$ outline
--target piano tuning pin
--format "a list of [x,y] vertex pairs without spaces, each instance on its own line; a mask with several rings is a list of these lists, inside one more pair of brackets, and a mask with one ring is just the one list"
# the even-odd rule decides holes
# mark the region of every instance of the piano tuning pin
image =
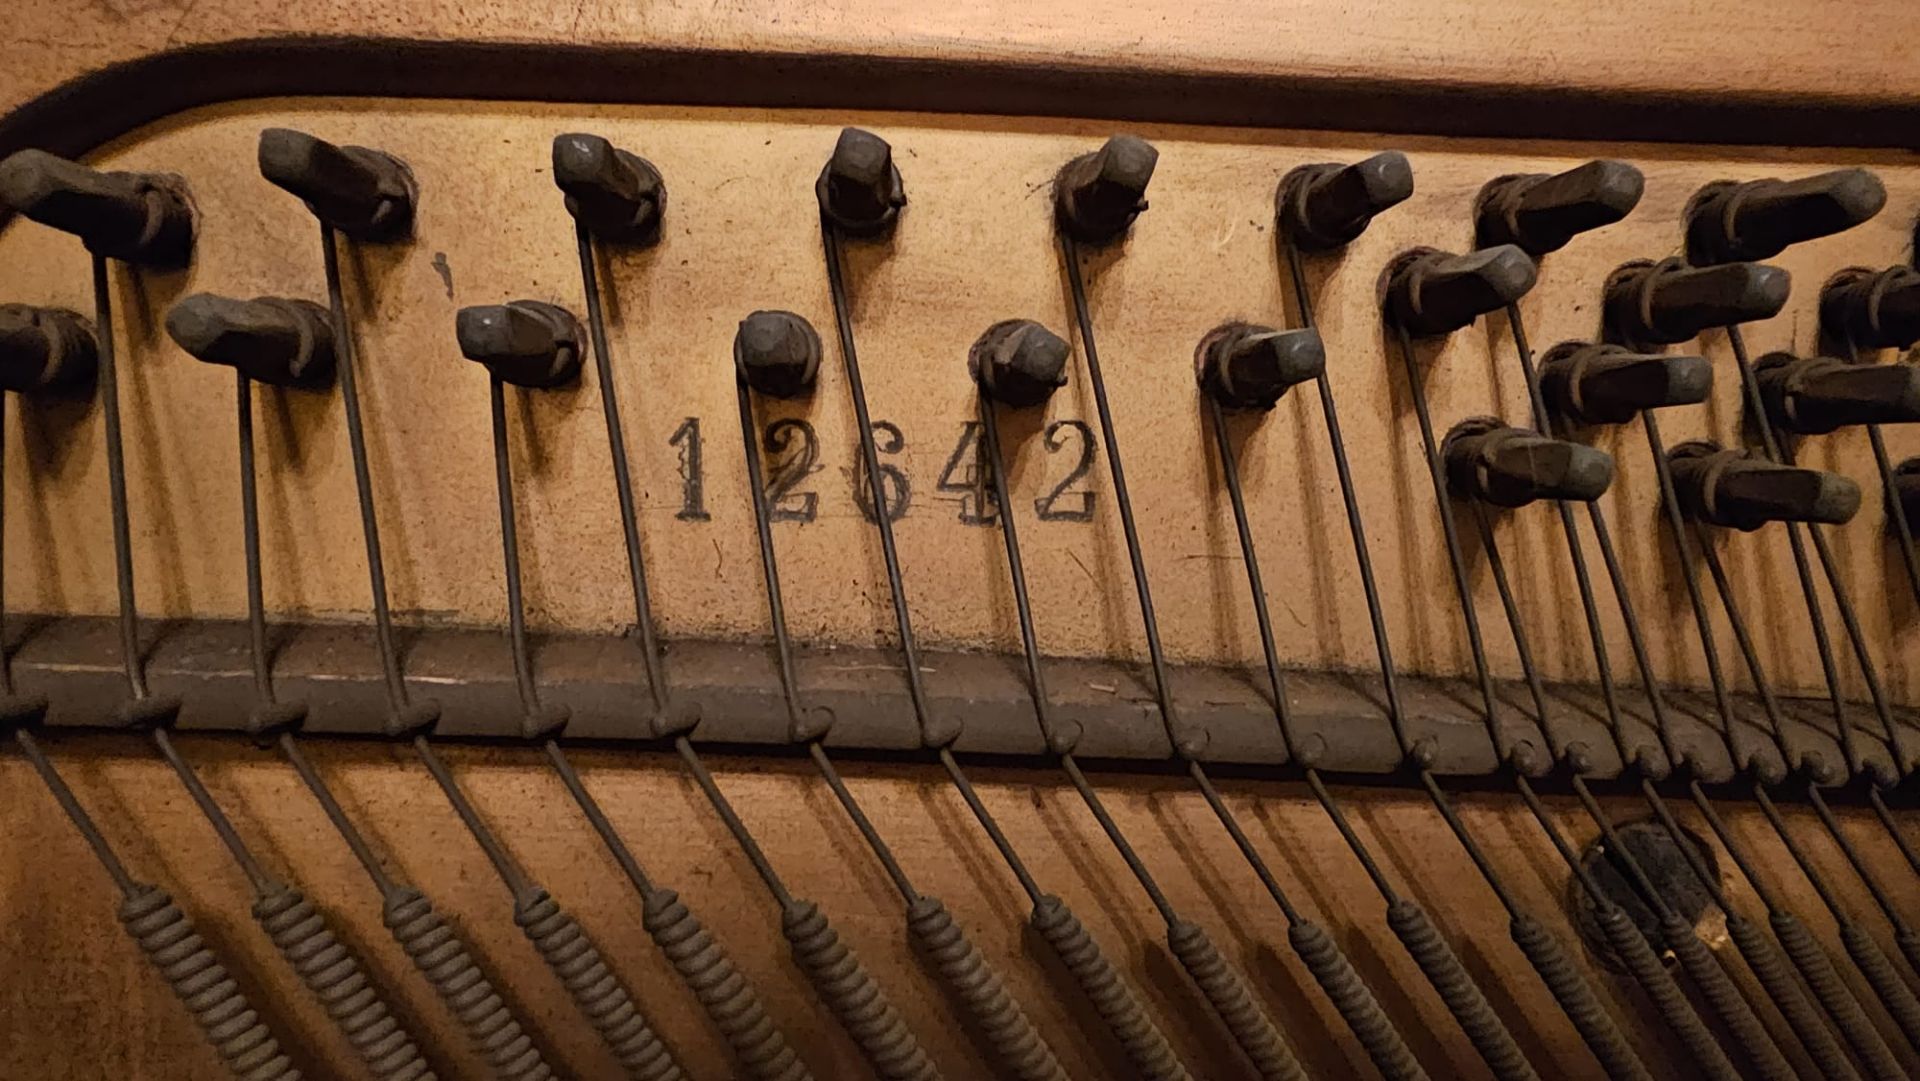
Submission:
[[1850,168],[1819,174],[1790,182],[1772,178],[1745,182],[1721,181],[1703,187],[1694,197],[1686,212],[1688,260],[1698,266],[1771,258],[1793,244],[1841,232],[1874,217],[1886,204],[1886,191],[1880,180],[1866,169]]
[[1542,391],[1551,409],[1579,424],[1592,425],[1627,423],[1645,410],[1704,402],[1711,388],[1712,368],[1703,356],[1634,352],[1624,347],[1605,343],[1566,342],[1547,352],[1541,366]]
[[1839,474],[1775,464],[1737,449],[1723,449],[1711,443],[1696,441],[1676,446],[1667,456],[1682,512],[1703,523],[1751,532],[1772,521],[1842,524],[1850,520],[1859,508],[1861,493],[1857,483]]
[[1062,168],[1055,181],[1055,211],[1060,226],[1073,240],[1092,245],[1103,245],[1121,237],[1148,204],[1144,195],[1157,165],[1158,150],[1149,143],[1131,135],[1115,135],[1097,151],[1075,158]]
[[1492,418],[1475,418],[1456,424],[1443,442],[1442,452],[1450,487],[1456,494],[1501,507],[1519,507],[1540,499],[1593,501],[1606,491],[1613,477],[1613,459],[1603,451],[1577,443],[1550,438],[1531,430],[1509,427]]
[[1282,233],[1303,250],[1328,250],[1342,247],[1363,233],[1375,216],[1409,198],[1413,191],[1413,177],[1408,158],[1398,151],[1387,151],[1353,164],[1320,164],[1298,167],[1284,177],[1276,193],[1276,214]]
[[1477,245],[1482,248],[1512,243],[1536,258],[1562,248],[1578,234],[1620,221],[1638,204],[1644,189],[1644,175],[1635,167],[1623,162],[1601,159],[1555,175],[1537,174],[1504,176],[1489,183],[1482,192],[1476,212]]
[[794,398],[810,392],[816,383],[822,352],[821,339],[806,319],[792,312],[763,310],[753,312],[740,322],[734,340],[734,357],[738,376],[756,392],[780,398]]
[[332,324],[326,309],[309,301],[270,297],[242,300],[203,293],[190,296],[173,305],[164,322],[169,335],[186,353],[202,361],[231,367],[253,380],[278,386],[319,387],[331,381],[335,365]]
[[1011,407],[1029,407],[1044,403],[1055,390],[1066,383],[1065,367],[1071,352],[1069,344],[1040,323],[1031,320],[1014,319],[998,322],[989,327],[971,347],[968,356],[969,371],[982,390],[995,400]]
[[183,179],[167,174],[99,171],[39,150],[22,150],[0,161],[0,201],[39,223],[76,235],[96,255],[164,269],[183,267],[190,261],[195,233],[194,215]]
[[1770,423],[1796,434],[1824,434],[1849,425],[1920,422],[1920,368],[1907,363],[1859,364],[1826,357],[1800,358],[1783,351],[1762,356],[1755,366],[1756,377]]
[[79,314],[62,309],[15,304],[0,305],[0,389],[30,394],[70,389],[90,382],[95,375],[99,344],[92,325]]
[[1860,349],[1906,348],[1920,340],[1920,271],[1900,265],[1876,272],[1862,267],[1841,271],[1822,288],[1820,307],[1823,328]]
[[1534,285],[1537,273],[1535,263],[1516,245],[1503,245],[1460,255],[1429,249],[1416,249],[1402,255],[1390,275],[1386,304],[1389,318],[1415,337],[1443,335],[1470,325],[1476,318],[1518,300]]
[[666,199],[665,183],[657,169],[647,160],[614,146],[598,135],[573,133],[556,136],[552,145],[553,181],[565,195],[567,211],[598,238],[606,242],[650,245],[659,239]]
[[1325,371],[1325,350],[1316,330],[1279,330],[1249,323],[1231,322],[1214,329],[1202,339],[1196,351],[1196,369],[1201,387],[1224,408],[1270,410],[1291,386],[1320,377]]
[[495,377],[514,385],[531,388],[554,388],[577,379],[582,363],[582,331],[576,318],[564,309],[541,301],[517,300],[506,304],[465,307],[456,314],[456,335],[464,357],[486,366]]
[[829,160],[816,184],[816,195],[824,216],[842,231],[853,236],[874,236],[890,231],[906,201],[902,177],[893,161],[891,146],[883,139],[865,130],[850,127],[842,130]]
[[319,220],[351,238],[364,241],[386,241],[404,238],[411,231],[418,194],[411,172],[402,160],[379,150],[355,146],[339,146],[292,129],[268,128],[260,134],[257,163],[264,178],[302,199]]
[[1616,271],[1606,284],[1604,322],[1612,339],[1629,345],[1662,345],[1690,340],[1704,330],[1764,319],[1778,313],[1786,302],[1792,282],[1785,269],[1754,263],[1731,263],[1701,268],[1689,267],[1676,258],[1659,262],[1630,264]]
[[[1898,500],[1900,508],[1907,520],[1920,522],[1920,457],[1913,457],[1900,462],[1892,471],[1889,498]],[[1889,508],[1888,520],[1893,520],[1892,508]]]

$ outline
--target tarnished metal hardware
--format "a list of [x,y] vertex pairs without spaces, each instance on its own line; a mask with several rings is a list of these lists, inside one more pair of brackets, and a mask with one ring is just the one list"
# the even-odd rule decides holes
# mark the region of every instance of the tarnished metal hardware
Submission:
[[1493,418],[1472,418],[1456,424],[1443,441],[1442,451],[1451,489],[1457,494],[1501,507],[1519,507],[1540,499],[1588,501],[1598,498],[1610,486],[1614,469],[1611,456],[1596,448],[1544,436],[1532,430],[1510,427]]
[[649,161],[614,146],[602,136],[579,133],[557,135],[552,144],[553,180],[564,194],[567,211],[598,240],[607,243],[649,245],[659,240],[666,204],[666,188],[660,173]]
[[1549,410],[1583,425],[1623,424],[1648,409],[1704,402],[1712,386],[1712,364],[1703,356],[1636,352],[1615,344],[1571,341],[1559,344],[1544,355],[1539,378]]
[[1892,471],[1889,498],[1898,500],[1908,520],[1920,520],[1920,457],[1913,457],[1900,462]]
[[871,237],[890,231],[906,201],[902,176],[893,162],[891,144],[878,136],[862,129],[849,127],[841,131],[834,149],[817,182],[816,196],[824,217],[850,236]]
[[1157,164],[1158,152],[1149,142],[1129,134],[1110,137],[1099,150],[1070,160],[1056,175],[1054,197],[1056,220],[1061,230],[1078,242],[1096,246],[1105,245],[1121,237],[1148,206],[1145,193]]
[[96,374],[99,346],[94,328],[83,316],[69,310],[18,304],[0,304],[0,390],[31,394],[71,390],[89,385]]
[[1920,421],[1920,368],[1908,363],[1878,364],[1853,363],[1829,357],[1801,358],[1786,352],[1774,352],[1759,358],[1754,368],[1770,423],[1795,434],[1825,434],[1847,426]]
[[263,178],[302,199],[317,218],[355,240],[374,242],[398,240],[410,235],[417,202],[417,189],[410,170],[402,160],[383,151],[357,146],[339,146],[293,129],[271,128],[262,131],[258,146],[258,164]]
[[164,322],[169,335],[185,352],[202,361],[232,367],[252,380],[279,386],[310,388],[326,386],[333,378],[335,362],[331,321],[326,308],[305,300],[270,297],[243,300],[203,293],[183,298],[170,309]]
[[1920,271],[1910,267],[1896,266],[1878,271],[1856,266],[1839,272],[1823,286],[1820,301],[1822,328],[1861,349],[1906,348],[1920,340]]
[[1688,267],[1681,259],[1675,258],[1656,262],[1630,263],[1613,272],[1605,286],[1604,322],[1609,340],[1631,345],[1662,345],[1688,341],[1704,330],[1772,317],[1786,304],[1792,278],[1785,269],[1754,263],[1732,263],[1702,268]]
[[484,366],[502,381],[523,387],[540,389],[558,387],[578,379],[583,360],[582,343],[584,335],[576,316],[562,308],[542,301],[518,300],[504,304],[465,307],[456,314],[456,334],[463,356]]
[[1408,199],[1414,190],[1413,174],[1407,157],[1399,151],[1385,151],[1353,164],[1316,164],[1297,167],[1284,176],[1276,191],[1276,217],[1283,235],[1294,245],[1302,250],[1323,251],[1340,248],[1360,236],[1378,214]]
[[1460,255],[1423,247],[1403,253],[1394,261],[1387,288],[1386,309],[1389,320],[1416,337],[1443,335],[1470,325],[1476,319],[1520,299],[1536,282],[1537,269],[1531,258],[1516,245],[1504,245]]
[[1636,207],[1644,191],[1644,176],[1638,168],[1624,162],[1599,159],[1558,174],[1520,174],[1496,178],[1482,189],[1475,213],[1476,247],[1484,248],[1513,243],[1535,259],[1564,247],[1578,234],[1618,222]]
[[1848,477],[1823,471],[1779,465],[1739,449],[1724,449],[1705,441],[1689,441],[1673,448],[1668,459],[1682,509],[1689,517],[1713,525],[1751,532],[1770,522],[1810,522],[1840,524],[1849,521],[1858,510],[1861,497],[1859,486]]
[[737,375],[756,392],[789,400],[809,393],[817,382],[823,344],[810,322],[796,313],[780,310],[762,310],[751,313],[739,323],[734,340],[734,358]]
[[1325,349],[1316,330],[1280,330],[1251,323],[1229,322],[1205,334],[1195,351],[1196,374],[1202,388],[1225,408],[1270,410],[1292,386],[1316,379],[1325,371]]
[[1886,204],[1886,188],[1874,174],[1858,167],[1827,172],[1789,182],[1772,178],[1744,182],[1716,181],[1698,190],[1686,210],[1687,260],[1697,266],[1768,259],[1791,245],[1843,231],[1874,217]]
[[190,262],[195,235],[195,217],[185,180],[172,174],[99,171],[39,150],[22,150],[0,161],[0,201],[31,219],[80,238],[89,251],[101,256],[161,269],[181,268]]
[[970,347],[967,360],[970,375],[989,396],[1006,405],[1017,408],[1039,405],[1066,383],[1065,367],[1072,349],[1065,340],[1038,322],[1024,319],[1010,319],[994,323]]

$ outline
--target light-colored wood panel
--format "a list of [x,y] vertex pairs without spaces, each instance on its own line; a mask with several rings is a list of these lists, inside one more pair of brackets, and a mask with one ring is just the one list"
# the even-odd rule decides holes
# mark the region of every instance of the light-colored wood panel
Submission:
[[639,6],[595,0],[386,4],[344,0],[288,5],[249,0],[101,0],[82,6],[41,1],[16,10],[0,54],[9,72],[0,107],[10,108],[103,66],[186,47],[277,37],[294,39],[349,35],[420,41],[550,44],[1008,63],[1042,63],[1069,71],[1113,70],[1351,79],[1424,87],[1492,87],[1524,93],[1543,88],[1784,100],[1899,101],[1920,89],[1906,45],[1920,29],[1920,12],[1900,0],[1792,0],[1760,7],[1734,0],[1671,0],[1598,8],[1573,0],[1520,4],[1481,0],[1444,0],[1411,8],[1394,0],[1296,0],[1283,4],[1151,1],[1117,8],[1090,0],[1032,4],[1004,0],[932,5],[905,0],[845,0],[829,3],[765,0],[720,4],[676,0]]
[[[851,411],[833,338],[810,183],[843,118],[879,129],[895,142],[912,202],[891,245],[850,248],[854,313],[874,417],[899,425],[912,506],[897,528],[918,630],[932,644],[1017,649],[999,537],[959,521],[964,494],[937,489],[975,409],[962,357],[980,330],[1006,316],[1036,317],[1064,333],[1071,326],[1045,192],[1052,170],[1104,130],[1067,122],[717,111],[332,102],[230,106],[194,114],[116,146],[102,164],[181,171],[194,185],[202,239],[191,271],[117,282],[141,607],[153,615],[237,616],[243,609],[230,375],[186,358],[159,329],[166,307],[188,291],[322,296],[315,228],[302,206],[257,177],[251,152],[260,127],[284,123],[387,148],[412,162],[423,192],[416,240],[349,259],[381,516],[396,606],[413,621],[501,623],[504,613],[483,371],[459,359],[450,328],[458,306],[530,296],[581,309],[569,219],[544,170],[551,134],[586,127],[650,156],[669,178],[668,234],[657,249],[607,257],[613,347],[659,612],[668,636],[759,637],[766,621],[734,413],[729,341],[736,319],[758,306],[800,310],[829,336],[821,387],[811,401],[770,407],[761,419],[804,418],[819,432],[815,521],[778,526],[793,631],[813,642],[870,643],[892,627],[876,537],[858,510]],[[1673,252],[1684,200],[1707,179],[1807,172],[1846,161],[1874,164],[1891,189],[1890,209],[1865,226],[1782,255],[1797,284],[1788,310],[1748,331],[1753,350],[1814,347],[1817,285],[1839,267],[1905,259],[1920,173],[1891,155],[1399,140],[1413,152],[1419,191],[1338,258],[1310,266],[1395,646],[1408,668],[1452,675],[1469,667],[1409,396],[1374,304],[1381,267],[1408,246],[1469,246],[1468,211],[1481,183],[1506,171],[1563,169],[1599,149],[1641,163],[1650,179],[1635,215],[1548,258],[1525,308],[1538,347],[1596,331],[1600,281],[1621,261]],[[1271,189],[1302,162],[1355,157],[1385,144],[1369,137],[1171,128],[1146,129],[1163,150],[1152,203],[1124,247],[1089,262],[1094,314],[1168,648],[1177,659],[1252,664],[1259,651],[1228,507],[1191,381],[1193,344],[1224,318],[1288,319],[1271,229]],[[1296,394],[1265,418],[1234,421],[1286,662],[1368,670],[1376,667],[1318,408]],[[531,615],[536,625],[610,631],[631,619],[597,392],[590,377],[577,390],[514,394],[510,412]],[[260,392],[267,596],[276,613],[357,619],[367,600],[342,419],[335,396]],[[107,613],[114,605],[98,411],[27,407],[10,419],[9,487],[26,495],[9,525],[11,603],[29,609]],[[1034,505],[1076,465],[1078,437],[1047,453],[1040,420],[1020,418],[1013,478],[1045,649],[1058,654],[1141,654],[1143,645],[1102,452],[1076,487],[1093,493],[1091,522],[1036,521]],[[1915,609],[1883,524],[1866,438],[1857,431],[1810,441],[1806,460],[1850,474],[1870,493],[1856,522],[1833,532],[1865,630],[1898,700],[1914,702]],[[1664,678],[1705,683],[1689,614],[1656,520],[1656,487],[1638,429],[1600,433],[1621,471],[1606,504]],[[1590,680],[1593,671],[1556,521],[1536,506],[1506,517],[1500,532],[1541,662],[1551,676]],[[1780,531],[1728,538],[1728,557],[1780,688],[1815,693],[1822,682]],[[1490,412],[1523,419],[1525,393],[1501,318],[1420,350],[1437,424]],[[26,222],[0,236],[0,286],[9,298],[87,308],[85,255],[65,237]],[[1724,336],[1701,341],[1719,376],[1709,405],[1670,411],[1666,437],[1738,440],[1739,394]],[[707,521],[681,520],[683,447],[668,442],[688,417],[700,418]],[[1078,361],[1046,421],[1095,419]],[[1491,578],[1475,554],[1475,586],[1488,626],[1499,627]],[[1501,673],[1518,672],[1508,635],[1488,634]],[[1607,603],[1609,641],[1626,671],[1624,629]],[[1913,432],[1888,430],[1896,460],[1920,447]]]

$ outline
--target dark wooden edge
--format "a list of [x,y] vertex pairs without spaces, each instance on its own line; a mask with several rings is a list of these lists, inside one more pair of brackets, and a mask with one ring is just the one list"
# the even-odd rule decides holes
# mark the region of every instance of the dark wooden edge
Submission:
[[[48,725],[58,728],[110,727],[127,697],[115,621],[102,617],[19,617],[12,619],[11,666],[19,691],[49,699]],[[440,737],[510,741],[520,738],[522,718],[505,637],[498,630],[440,628],[403,631],[404,667],[411,695],[441,705]],[[303,623],[273,628],[275,685],[280,699],[309,707],[306,731],[316,735],[379,736],[387,716],[385,689],[368,627]],[[788,720],[771,649],[753,642],[673,642],[666,661],[675,699],[700,709],[695,738],[718,747],[761,750],[788,744]],[[637,646],[625,637],[568,635],[536,639],[535,669],[543,704],[569,709],[568,741],[645,743],[648,694]],[[146,626],[146,670],[154,692],[182,699],[179,728],[242,732],[257,703],[245,625],[237,622],[191,621]],[[806,650],[797,659],[804,704],[833,715],[829,745],[859,752],[908,753],[921,748],[898,655],[875,649]],[[935,714],[963,718],[962,753],[1040,763],[1046,759],[1020,661],[1011,655],[934,651],[924,654],[925,678]],[[1152,768],[1169,759],[1169,747],[1141,671],[1112,661],[1061,658],[1047,664],[1057,718],[1084,730],[1077,753],[1089,759]],[[1386,777],[1403,769],[1374,678],[1298,670],[1288,674],[1287,691],[1301,745],[1321,747],[1316,765],[1333,774]],[[1290,764],[1270,703],[1252,672],[1180,665],[1171,678],[1184,718],[1208,732],[1207,762],[1267,772]],[[1410,736],[1434,740],[1436,773],[1472,778],[1500,772],[1471,684],[1409,676],[1401,680]],[[1616,778],[1622,771],[1594,687],[1552,686],[1550,708],[1561,733],[1591,750],[1595,778]],[[1682,747],[1694,754],[1702,780],[1722,784],[1740,774],[1702,695],[1676,692],[1668,697]],[[1794,744],[1840,763],[1838,749],[1816,703],[1789,702]],[[1502,741],[1528,741],[1547,749],[1520,685],[1503,685]],[[1633,744],[1653,744],[1645,699],[1622,688]],[[1780,760],[1756,728],[1739,733],[1741,745],[1771,764]],[[1861,745],[1871,757],[1887,760],[1885,745],[1862,732]],[[1901,716],[1920,747],[1920,721],[1909,711]],[[1759,717],[1757,702],[1738,700],[1741,717]]]
[[1914,147],[1920,140],[1920,101],[1875,101],[1867,90],[1856,96],[1690,95],[1315,76],[1143,71],[1062,59],[996,60],[771,54],[709,49],[417,41],[371,37],[300,37],[256,39],[169,49],[97,70],[51,90],[0,118],[0,156],[29,146],[77,157],[157,119],[207,104],[276,96],[436,97],[493,100],[919,111],[1292,128],[1321,128],[1389,134],[1666,141],[1697,143],[1856,147]]

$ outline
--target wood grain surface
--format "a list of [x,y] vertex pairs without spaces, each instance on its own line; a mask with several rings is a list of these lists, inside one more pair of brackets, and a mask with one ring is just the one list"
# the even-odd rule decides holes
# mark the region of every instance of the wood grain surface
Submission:
[[[1052,171],[1120,126],[1108,121],[873,112],[303,98],[229,103],[168,119],[113,142],[90,161],[185,175],[201,215],[199,258],[184,274],[116,278],[141,610],[150,617],[242,612],[231,378],[181,355],[159,327],[168,305],[191,291],[320,296],[318,241],[305,209],[258,178],[252,150],[260,127],[283,124],[401,154],[422,183],[421,222],[412,244],[359,250],[346,263],[396,604],[407,622],[497,625],[504,616],[482,375],[453,349],[453,311],[522,296],[581,306],[569,221],[546,173],[548,140],[563,130],[599,131],[659,164],[672,194],[662,246],[606,258],[613,346],[662,622],[668,636],[760,640],[766,625],[731,400],[730,335],[753,307],[788,307],[832,327],[810,185],[841,124],[863,124],[893,140],[912,200],[895,241],[851,255],[857,324],[875,416],[898,424],[913,504],[898,528],[918,627],[930,643],[1005,650],[1016,643],[997,534],[965,522],[966,345],[994,319],[1029,315],[1066,334],[1070,322],[1045,199]],[[1406,391],[1377,323],[1379,270],[1404,247],[1470,245],[1467,210],[1486,179],[1612,155],[1644,168],[1648,194],[1634,217],[1550,257],[1524,310],[1536,346],[1594,332],[1600,280],[1621,261],[1674,252],[1683,202],[1703,182],[1867,164],[1888,183],[1889,209],[1868,225],[1782,256],[1796,283],[1788,311],[1750,331],[1755,350],[1813,347],[1816,287],[1837,268],[1909,258],[1920,174],[1905,152],[1717,146],[1713,129],[1682,145],[1420,138],[1285,129],[1137,125],[1163,151],[1150,209],[1124,248],[1090,262],[1095,317],[1168,644],[1179,659],[1252,663],[1258,648],[1227,507],[1190,381],[1193,344],[1223,319],[1294,320],[1272,246],[1272,191],[1286,169],[1399,146],[1413,157],[1419,190],[1340,259],[1309,266],[1397,649],[1409,668],[1455,674],[1467,665]],[[1920,10],[1903,3],[1496,5],[1481,2],[1095,5],[367,3],[103,0],[14,11],[0,51],[0,113],[119,62],[228,41],[329,36],[956,62],[996,67],[1377,84],[1409,93],[1594,94],[1856,108],[1895,106],[1920,90],[1908,53]],[[113,921],[115,891],[19,755],[5,751],[0,774],[0,1078],[176,1080],[217,1076],[219,1063]],[[247,918],[248,886],[164,764],[131,736],[63,735],[51,750],[137,875],[173,889],[315,1077],[354,1076],[350,1051]],[[855,1051],[790,966],[766,893],[697,790],[669,756],[599,750],[580,754],[590,784],[657,880],[677,888],[729,948],[818,1078],[863,1076]],[[612,1061],[510,922],[507,895],[427,775],[400,747],[315,741],[322,770],[392,864],[457,920],[567,1077],[612,1077]],[[1126,1077],[1127,1065],[1024,930],[1025,899],[938,770],[909,761],[850,761],[849,781],[922,889],[946,900],[1077,1078]],[[1173,776],[1099,773],[1116,818],[1183,913],[1202,922],[1247,971],[1315,1077],[1365,1075],[1366,1059],[1285,945],[1283,922],[1196,792]],[[897,898],[818,778],[800,762],[717,759],[716,774],[797,894],[819,900],[871,965],[949,1079],[995,1076],[905,942]],[[537,753],[502,747],[452,747],[453,767],[517,855],[588,926],[696,1078],[732,1076],[723,1048],[639,926],[637,902]],[[1262,421],[1235,421],[1286,662],[1370,672],[1374,662],[1317,409],[1297,394]],[[1056,771],[1001,765],[973,770],[1010,839],[1126,969],[1197,1078],[1250,1077],[1167,953],[1157,916]],[[630,617],[596,390],[582,388],[509,401],[533,616],[541,627],[617,631]],[[1079,360],[1045,418],[1012,423],[1015,497],[1049,653],[1139,657],[1142,648],[1103,454],[1062,498],[1092,515],[1041,521],[1035,505],[1073,472],[1073,431],[1047,425],[1093,417]],[[242,833],[344,927],[449,1079],[483,1073],[380,925],[375,893],[291,770],[234,739],[181,739]],[[100,416],[87,408],[8,410],[6,594],[10,608],[96,613],[114,607]],[[1236,778],[1223,787],[1292,894],[1342,941],[1434,1077],[1481,1077],[1483,1066],[1384,926],[1378,896],[1306,791],[1292,782]],[[363,620],[366,584],[337,398],[260,393],[267,597],[275,615]],[[1386,787],[1341,791],[1391,879],[1434,911],[1543,1075],[1593,1079],[1600,1071],[1508,941],[1504,916],[1428,802]],[[759,418],[810,422],[818,436],[815,519],[778,526],[795,632],[818,644],[886,642],[891,619],[873,531],[855,504],[852,416],[831,347],[818,395]],[[1636,429],[1599,437],[1621,468],[1608,507],[1662,677],[1695,686],[1703,677]],[[1920,622],[1871,494],[1857,522],[1834,533],[1867,634],[1895,698],[1920,704]],[[1536,507],[1500,525],[1535,645],[1552,676],[1593,676],[1555,524]],[[1773,530],[1724,542],[1777,684],[1817,694],[1821,680],[1781,536]],[[1568,942],[1566,869],[1510,793],[1492,786],[1462,797],[1463,816],[1511,887]],[[1523,414],[1524,393],[1500,319],[1422,353],[1438,419]],[[85,255],[68,238],[16,221],[0,232],[0,299],[89,307]],[[1737,797],[1721,803],[1739,840],[1839,957],[1832,924],[1763,818]],[[1579,950],[1580,961],[1659,1077],[1684,1073],[1682,1053],[1622,978]],[[1713,402],[1666,419],[1668,440],[1741,435],[1727,344],[1716,334],[1697,344],[1717,366]],[[1790,827],[1856,913],[1878,915],[1810,812],[1788,807]],[[1911,912],[1911,880],[1877,823],[1846,807],[1842,824]],[[1865,441],[1856,432],[1812,441],[1802,454],[1874,487]],[[686,512],[684,421],[701,420],[703,521]],[[1574,803],[1552,798],[1553,814],[1577,844],[1596,832]],[[1493,588],[1474,553],[1481,611],[1496,627]],[[1496,668],[1516,673],[1512,643],[1491,633]],[[1760,916],[1752,890],[1730,877],[1735,907]],[[1920,451],[1915,434],[1889,431],[1896,459]],[[1626,668],[1621,625],[1606,605],[1617,670]],[[1608,797],[1616,818],[1644,817],[1644,804]]]

